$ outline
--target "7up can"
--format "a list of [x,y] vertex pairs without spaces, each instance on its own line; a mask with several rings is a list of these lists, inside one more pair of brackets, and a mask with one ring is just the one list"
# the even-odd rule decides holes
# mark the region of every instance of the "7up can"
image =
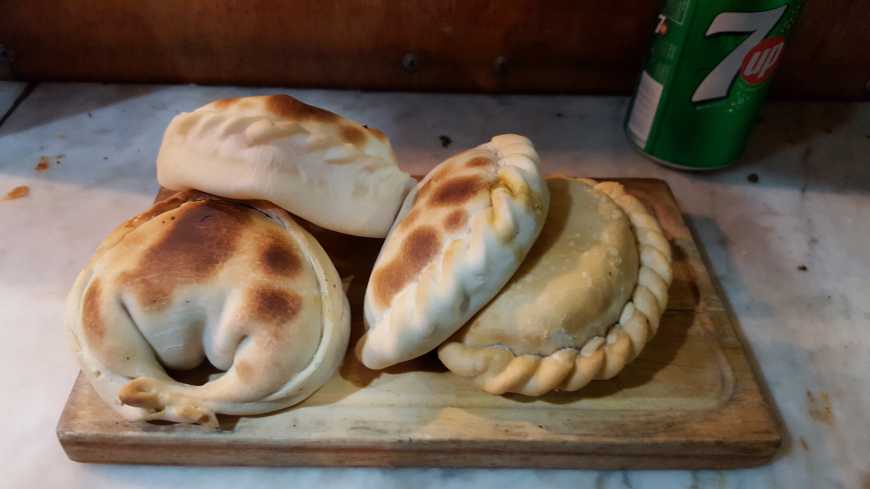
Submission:
[[626,132],[630,140],[646,155],[663,164],[685,169],[704,170],[724,167],[740,156],[773,74],[782,57],[788,34],[797,19],[801,6],[801,0],[667,0],[663,12],[659,17],[649,59],[642,74],[626,122]]

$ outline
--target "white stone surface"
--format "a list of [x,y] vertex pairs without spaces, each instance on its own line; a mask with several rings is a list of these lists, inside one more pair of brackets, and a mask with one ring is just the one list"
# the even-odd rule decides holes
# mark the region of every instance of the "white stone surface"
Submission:
[[[191,468],[84,465],[67,461],[53,430],[77,370],[61,328],[64,295],[99,241],[118,223],[148,206],[156,190],[153,165],[163,129],[173,114],[217,98],[278,90],[223,87],[41,84],[0,128],[0,196],[16,185],[29,185],[31,192],[27,198],[0,203],[0,387],[4,425],[0,442],[5,487],[198,488],[296,486],[305,487],[474,487],[729,488],[868,488],[870,479],[870,280],[870,104],[768,104],[743,162],[715,174],[682,173],[657,166],[631,150],[620,128],[627,99],[601,97],[436,95],[293,90],[288,93],[382,129],[390,136],[404,168],[421,173],[452,153],[477,144],[499,132],[514,131],[532,137],[549,171],[594,176],[657,177],[667,179],[704,245],[788,431],[786,446],[771,466],[737,471],[604,471]],[[33,171],[40,156],[48,156],[52,166],[44,174]],[[444,149],[438,136],[450,136],[452,144]],[[758,174],[758,183],[747,181],[750,173]]]

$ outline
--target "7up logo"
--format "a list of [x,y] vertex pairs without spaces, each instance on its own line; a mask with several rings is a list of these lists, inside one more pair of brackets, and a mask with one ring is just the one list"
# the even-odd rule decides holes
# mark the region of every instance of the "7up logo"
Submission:
[[766,81],[772,74],[781,56],[784,45],[784,37],[765,38],[784,14],[787,5],[770,10],[757,12],[724,12],[717,15],[713,20],[705,33],[705,37],[726,34],[750,34],[747,38],[725,57],[699,84],[692,96],[692,102],[701,102],[726,97],[734,80],[739,74],[748,84],[753,85]]
[[744,58],[740,68],[740,74],[741,78],[751,85],[759,84],[770,78],[780,58],[784,47],[785,41],[783,37],[779,36],[765,39],[752,48]]

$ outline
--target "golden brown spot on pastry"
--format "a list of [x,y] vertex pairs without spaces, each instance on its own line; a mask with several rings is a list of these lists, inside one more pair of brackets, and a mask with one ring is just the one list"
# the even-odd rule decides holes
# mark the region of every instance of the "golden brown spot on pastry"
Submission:
[[471,175],[469,176],[457,177],[447,181],[435,188],[429,201],[434,205],[441,206],[459,205],[471,199],[481,190],[485,187],[485,183],[478,175]]
[[[415,197],[415,202],[424,200],[433,192],[447,185],[452,185],[455,180],[473,180],[481,177],[473,175],[467,175],[462,177],[448,178],[463,170],[461,164],[461,160],[448,164],[442,164],[431,172],[423,185],[419,188]],[[448,179],[445,184],[444,179]]]
[[235,104],[239,101],[240,98],[234,97],[232,98],[228,98],[216,100],[212,104],[215,109],[225,109]]
[[248,298],[249,310],[252,319],[272,327],[272,336],[278,336],[283,326],[294,319],[298,314],[302,305],[302,298],[293,291],[270,287],[261,287],[250,290]]
[[89,342],[96,344],[100,343],[105,334],[105,325],[102,319],[100,302],[101,286],[99,279],[93,279],[84,296],[82,313],[83,317],[83,327],[84,333]]
[[430,226],[423,226],[412,231],[405,239],[397,256],[390,262],[374,274],[373,282],[375,297],[383,306],[387,305],[394,295],[400,291],[429,263],[435,258],[440,246],[440,238],[436,229]]
[[278,116],[290,119],[303,120],[314,120],[322,122],[338,121],[339,116],[331,112],[304,103],[288,95],[273,95],[266,98],[266,109]]
[[433,173],[433,179],[438,180],[449,176],[461,170],[461,160],[457,160],[447,164],[443,164],[436,168]]
[[376,128],[367,127],[368,131],[377,139],[383,142],[387,142],[387,138],[386,136],[383,132]]
[[240,361],[234,364],[234,368],[237,376],[243,380],[248,380],[254,378],[254,370],[252,366],[246,362]]
[[465,163],[466,168],[476,168],[488,166],[492,164],[492,161],[486,158],[482,157],[477,157],[472,159]]
[[[193,190],[188,190],[173,192],[163,188],[158,195],[158,198],[151,208],[141,214],[136,216],[125,223],[125,227],[135,228],[144,223],[164,213],[177,208],[188,202],[196,202],[206,200],[216,200],[220,199],[209,194]],[[164,191],[169,194],[164,196]]]
[[235,253],[239,237],[252,212],[232,203],[219,200],[205,200],[184,205],[175,210],[175,221],[164,215],[154,217],[166,221],[165,227],[161,229],[162,237],[146,251],[134,270],[121,274],[121,281],[133,289],[142,307],[150,309],[158,309],[168,306],[174,289],[182,285],[200,282],[210,276]]
[[261,263],[265,271],[270,274],[285,276],[292,276],[298,273],[302,267],[301,259],[294,248],[279,238],[274,238],[267,242],[261,255]]
[[421,201],[425,199],[439,184],[440,181],[447,177],[452,173],[456,171],[456,164],[449,164],[447,165],[441,165],[431,172],[426,181],[419,189],[416,194],[414,202]]
[[[135,226],[151,219],[156,216],[172,210],[189,201],[193,201],[192,191],[185,191],[173,192],[166,189],[161,189],[157,199],[154,203],[151,208],[129,220],[125,224]],[[169,194],[164,196],[164,191]]]
[[467,212],[463,209],[459,208],[454,210],[445,218],[444,223],[445,228],[449,231],[454,231],[458,229],[464,225],[467,220]]
[[346,125],[341,128],[340,132],[340,136],[342,140],[355,146],[363,146],[366,140],[366,135],[363,129],[352,125]]
[[425,182],[417,191],[414,198],[414,204],[425,199],[430,192],[434,185],[434,179],[431,178]]
[[421,212],[419,208],[413,207],[409,213],[405,215],[399,226],[400,228],[404,229],[412,226],[414,222],[418,219]]

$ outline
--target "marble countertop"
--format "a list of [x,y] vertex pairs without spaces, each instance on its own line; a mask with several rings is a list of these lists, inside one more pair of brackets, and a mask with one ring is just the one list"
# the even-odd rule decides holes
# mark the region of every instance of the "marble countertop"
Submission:
[[[870,488],[870,245],[870,103],[768,103],[742,162],[713,174],[691,174],[662,168],[630,149],[620,126],[628,101],[621,97],[452,95],[312,90],[279,90],[220,87],[84,84],[39,84],[0,126],[0,197],[16,186],[29,186],[28,196],[0,202],[0,390],[4,395],[0,457],[4,462],[4,487],[221,488],[296,484],[303,487],[502,487],[506,486],[628,488]],[[390,137],[405,170],[421,174],[452,153],[477,144],[500,132],[526,133],[538,147],[547,171],[597,176],[662,178],[669,182],[711,260],[713,269],[732,305],[742,331],[787,430],[785,446],[772,464],[761,468],[727,471],[637,471],[255,468],[210,468],[84,465],[67,460],[53,430],[78,369],[61,327],[64,297],[75,276],[101,240],[117,223],[149,206],[156,190],[154,162],[164,127],[176,112],[192,109],[214,98],[282,91],[382,129]],[[25,85],[0,82],[0,115],[6,112]],[[40,160],[48,163],[45,171],[35,170]]]

